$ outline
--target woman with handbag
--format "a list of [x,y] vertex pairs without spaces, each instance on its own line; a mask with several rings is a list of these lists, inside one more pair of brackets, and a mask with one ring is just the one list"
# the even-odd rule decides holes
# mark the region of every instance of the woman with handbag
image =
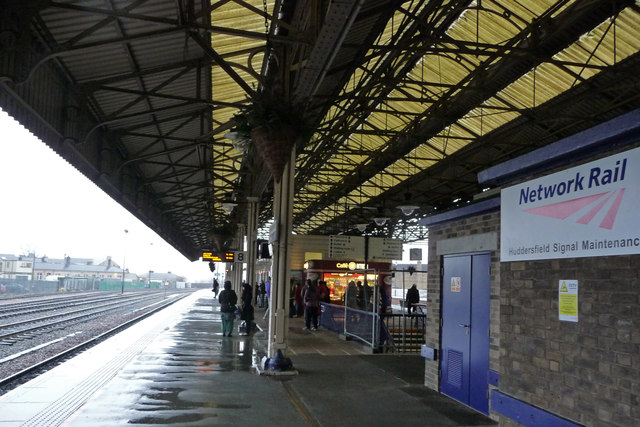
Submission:
[[237,298],[237,294],[231,287],[231,282],[227,280],[224,282],[223,291],[219,293],[218,299],[220,307],[222,322],[222,328],[223,336],[231,336],[235,317]]

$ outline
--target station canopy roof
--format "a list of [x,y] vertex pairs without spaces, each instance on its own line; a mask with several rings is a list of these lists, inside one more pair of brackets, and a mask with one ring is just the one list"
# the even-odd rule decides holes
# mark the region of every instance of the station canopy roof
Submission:
[[[492,190],[477,183],[478,172],[604,122],[640,107],[640,9],[637,1],[607,0],[406,1],[352,0],[341,1],[267,0],[194,1],[190,0],[83,0],[79,1],[37,1],[9,6],[1,23],[7,47],[0,59],[0,96],[1,106],[191,260],[212,245],[211,236],[222,223],[246,223],[247,199],[259,199],[259,224],[264,227],[272,216],[273,178],[251,141],[238,138],[237,114],[272,76],[278,77],[287,94],[300,109],[309,130],[296,140],[294,230],[296,234],[366,234],[415,240],[427,237],[428,230],[418,224],[420,218],[467,204]],[[411,215],[404,215],[399,206],[416,206]]]

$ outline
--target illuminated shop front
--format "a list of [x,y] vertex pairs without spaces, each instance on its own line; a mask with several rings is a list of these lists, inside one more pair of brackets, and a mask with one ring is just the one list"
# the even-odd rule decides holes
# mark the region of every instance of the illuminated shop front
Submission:
[[316,282],[325,281],[330,291],[331,304],[343,305],[344,301],[344,294],[350,281],[359,282],[366,283],[370,286],[376,286],[383,282],[387,288],[391,281],[384,278],[391,275],[390,271],[392,267],[390,262],[372,262],[368,263],[367,277],[365,282],[365,263],[353,261],[319,260],[309,260],[304,265],[304,273],[305,279],[310,279]]

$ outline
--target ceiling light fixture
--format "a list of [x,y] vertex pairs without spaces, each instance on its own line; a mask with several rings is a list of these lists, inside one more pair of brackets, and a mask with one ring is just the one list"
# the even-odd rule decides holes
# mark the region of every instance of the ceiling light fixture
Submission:
[[366,223],[362,222],[364,223],[359,223],[355,224],[356,228],[361,232],[364,232],[366,229],[368,225],[368,223]]
[[242,139],[242,136],[237,132],[231,131],[224,134],[224,138],[226,138],[232,141],[236,141]]
[[382,226],[390,219],[387,217],[376,217],[372,219],[374,220],[374,221],[378,226]]
[[415,205],[401,205],[396,207],[399,209],[400,209],[405,216],[410,216],[415,210],[419,208],[419,206]]
[[397,206],[398,210],[399,208],[405,216],[410,216],[417,209],[419,209],[419,206],[415,205],[416,204],[411,203],[412,196],[411,192],[405,192],[404,195],[404,204]]
[[233,209],[233,208],[237,206],[237,204],[233,202],[223,202],[221,205],[223,210],[226,214],[230,214]]

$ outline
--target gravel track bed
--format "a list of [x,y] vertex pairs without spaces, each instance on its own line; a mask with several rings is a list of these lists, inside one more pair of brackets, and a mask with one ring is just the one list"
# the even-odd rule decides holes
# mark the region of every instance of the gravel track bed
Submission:
[[[5,378],[56,355],[63,351],[81,344],[126,322],[142,315],[156,308],[156,304],[150,307],[154,302],[164,301],[163,293],[149,295],[149,299],[138,303],[134,306],[124,307],[112,313],[76,322],[69,326],[46,330],[27,338],[20,338],[12,345],[0,344],[0,379]],[[19,352],[26,351],[40,345],[46,345],[41,348],[21,355],[10,360],[4,360]],[[0,396],[10,389],[0,389]]]
[[[8,316],[4,314],[0,320],[0,325],[7,323],[12,323],[16,321],[26,321],[48,316],[53,315],[51,314],[62,316],[66,314],[72,315],[75,311],[94,308],[99,305],[122,302],[115,299],[100,299],[102,300],[87,301],[80,301],[76,300],[70,301],[67,304],[56,307],[51,307],[46,309],[38,308],[36,311],[34,308],[30,308],[28,313],[20,313],[14,312]],[[2,309],[2,305],[0,303],[0,310]]]

